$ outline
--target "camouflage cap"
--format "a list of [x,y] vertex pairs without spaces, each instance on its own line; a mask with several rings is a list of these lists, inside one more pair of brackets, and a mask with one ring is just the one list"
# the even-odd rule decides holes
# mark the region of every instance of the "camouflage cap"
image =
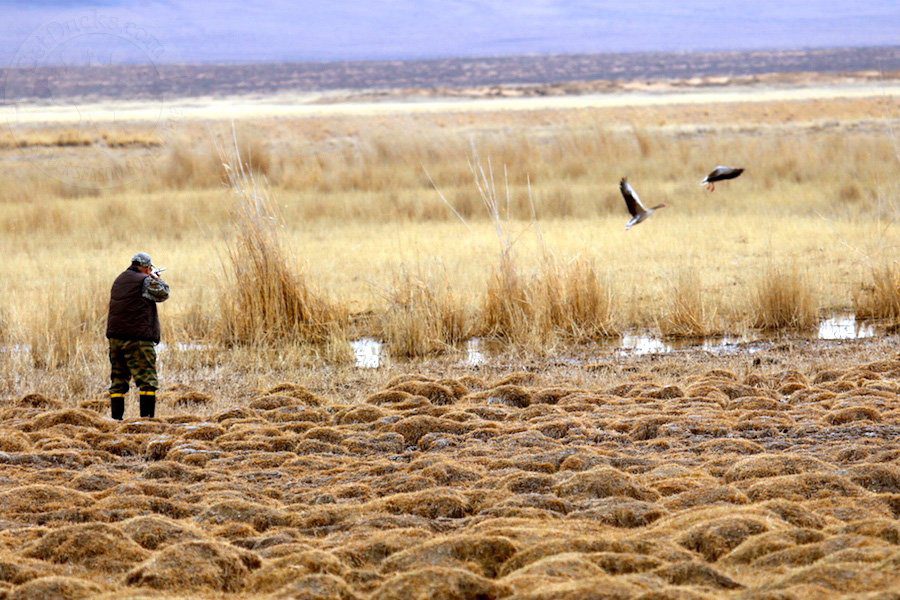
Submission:
[[152,267],[152,260],[149,254],[143,252],[139,252],[133,256],[131,260],[132,264],[136,264],[143,267]]

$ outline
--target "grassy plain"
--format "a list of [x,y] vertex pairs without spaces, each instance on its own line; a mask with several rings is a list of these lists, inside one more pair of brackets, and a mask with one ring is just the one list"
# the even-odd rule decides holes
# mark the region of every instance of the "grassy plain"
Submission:
[[[243,121],[236,124],[239,146],[255,177],[227,176],[215,146],[229,147],[231,124],[187,122],[161,132],[139,122],[97,131],[16,130],[0,156],[0,523],[0,597],[105,597],[464,598],[594,598],[600,588],[612,598],[818,597],[888,593],[897,588],[900,493],[897,447],[900,364],[896,335],[846,343],[797,341],[820,316],[839,309],[895,323],[900,320],[897,107],[893,97],[864,99],[565,110]],[[159,352],[163,384],[157,420],[107,420],[103,329],[109,283],[136,250],[146,250],[164,267],[174,295],[161,309],[168,348]],[[789,330],[783,339],[752,353],[623,357],[592,344],[635,327],[677,336],[752,328]],[[385,337],[396,355],[425,355],[415,362],[394,359],[378,370],[354,369],[346,341],[363,334]],[[646,202],[670,206],[630,232],[616,185],[627,174]],[[484,366],[468,366],[453,345],[473,334],[499,338],[504,349]],[[707,194],[697,183],[717,162],[746,166],[746,175]]]
[[[554,298],[575,286],[576,263],[593,272],[592,295],[605,297],[604,327],[592,328],[596,337],[633,328],[656,328],[673,335],[811,326],[820,314],[862,306],[866,315],[897,319],[898,179],[897,104],[892,96],[865,98],[561,110],[468,112],[241,121],[234,125],[242,159],[269,191],[283,262],[308,291],[350,317],[330,338],[365,334],[388,338],[404,355],[430,353],[469,335],[495,334],[539,348],[573,336],[572,315],[552,315]],[[62,363],[79,352],[68,344],[89,344],[99,338],[107,284],[137,248],[149,251],[167,271],[176,296],[162,308],[168,340],[214,343],[235,341],[227,288],[235,286],[235,258],[227,250],[247,220],[228,182],[222,156],[234,145],[230,123],[185,121],[162,128],[140,122],[83,130],[12,128],[5,152],[0,199],[0,276],[7,296],[2,311],[4,343],[63,349]],[[409,286],[444,290],[440,301],[453,303],[434,318],[459,321],[426,334],[396,316],[415,320]],[[627,215],[616,184],[626,174],[648,204],[666,202],[669,207],[631,232],[623,230]],[[521,298],[517,324],[501,332],[491,320],[489,283],[505,268],[515,275],[503,279],[522,288],[493,290],[498,297]],[[744,165],[746,174],[709,194],[696,182],[718,163]],[[494,219],[483,203],[486,189],[496,198]],[[790,294],[772,293],[772,285],[794,289]]]

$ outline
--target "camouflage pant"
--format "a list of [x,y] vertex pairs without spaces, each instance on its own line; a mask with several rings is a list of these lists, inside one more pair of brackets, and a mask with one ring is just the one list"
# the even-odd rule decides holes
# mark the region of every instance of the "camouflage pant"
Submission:
[[148,341],[137,341],[109,339],[109,355],[111,366],[111,384],[109,390],[110,394],[127,394],[132,377],[140,391],[154,391],[158,389],[158,382],[156,370],[156,356],[155,343]]

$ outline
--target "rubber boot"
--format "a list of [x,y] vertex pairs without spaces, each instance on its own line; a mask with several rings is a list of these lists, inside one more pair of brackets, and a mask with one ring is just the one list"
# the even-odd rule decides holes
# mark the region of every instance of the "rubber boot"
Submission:
[[140,415],[143,418],[154,418],[155,414],[156,396],[154,391],[140,391],[139,403]]
[[123,420],[125,408],[125,401],[124,394],[111,394],[110,399],[111,415],[112,419],[119,420]]

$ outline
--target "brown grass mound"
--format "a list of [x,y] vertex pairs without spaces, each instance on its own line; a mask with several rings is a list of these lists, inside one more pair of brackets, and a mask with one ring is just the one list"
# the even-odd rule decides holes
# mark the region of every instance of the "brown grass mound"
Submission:
[[[770,586],[775,589],[785,588],[789,589],[793,586],[805,584],[813,584],[841,594],[858,593],[877,590],[896,590],[900,580],[900,576],[896,570],[885,570],[874,568],[862,568],[860,564],[816,564],[789,573]],[[891,596],[878,596],[884,598],[891,598]]]
[[290,383],[281,383],[267,390],[264,395],[268,396],[273,395],[280,395],[289,396],[298,400],[302,404],[308,406],[325,406],[328,402],[326,399],[318,395],[301,385]]
[[361,405],[342,412],[335,417],[335,421],[341,425],[367,423],[373,422],[387,416],[388,412],[376,406],[371,406]]
[[55,410],[44,413],[36,417],[22,429],[26,431],[38,431],[52,427],[56,425],[73,425],[78,427],[91,428],[103,431],[107,431],[113,428],[114,424],[92,411],[74,408],[70,409]]
[[383,583],[372,596],[372,600],[492,600],[507,596],[510,592],[509,588],[502,584],[461,569],[438,567],[428,567],[398,575]]
[[255,398],[248,403],[249,409],[267,411],[282,408],[289,408],[303,405],[299,400],[291,396],[280,394],[273,395],[266,395]]
[[770,511],[786,522],[798,528],[821,529],[826,525],[825,519],[810,509],[798,503],[782,499],[774,499],[759,505]]
[[139,545],[151,551],[175,543],[200,538],[201,534],[193,529],[177,521],[156,515],[134,517],[123,522],[119,525],[127,535]]
[[900,545],[900,524],[895,520],[890,520],[882,518],[876,518],[853,522],[840,529],[841,534],[857,535],[878,538],[894,545]]
[[121,530],[111,525],[100,523],[89,523],[62,527],[51,531],[40,539],[28,545],[23,552],[24,556],[56,563],[73,563],[81,565],[89,569],[113,572],[126,570],[148,557],[149,553],[134,542]]
[[345,562],[354,567],[360,567],[370,565],[376,565],[392,554],[420,544],[432,537],[432,533],[423,529],[411,528],[403,528],[380,532],[376,535],[365,535],[361,540],[345,544],[335,551]]
[[21,452],[29,450],[32,446],[30,439],[24,434],[16,430],[0,429],[0,452]]
[[27,560],[17,555],[0,554],[0,582],[12,585],[19,585],[42,576],[48,575],[48,564],[43,562]]
[[628,584],[607,575],[598,575],[579,581],[573,581],[561,583],[546,583],[534,590],[526,591],[510,596],[510,600],[623,600],[633,598],[638,589]]
[[854,466],[849,469],[850,479],[855,483],[873,492],[880,493],[900,493],[900,466],[896,464],[866,464]]
[[820,532],[808,529],[795,529],[783,531],[770,531],[745,540],[722,559],[722,564],[750,564],[761,557],[772,553],[796,547],[797,545],[812,544],[823,540],[825,536]]
[[64,509],[85,507],[92,504],[93,500],[89,495],[64,487],[42,484],[36,484],[12,488],[0,494],[0,510],[7,514],[24,513],[41,513]]
[[589,553],[602,552],[625,552],[633,549],[626,544],[599,537],[594,538],[584,537],[577,537],[568,539],[557,539],[535,543],[519,552],[503,564],[500,572],[501,576],[508,575],[532,563],[549,556],[571,552]]
[[699,449],[705,453],[714,454],[736,454],[749,455],[762,453],[766,450],[759,444],[750,440],[736,439],[714,439],[699,445]]
[[435,405],[449,405],[454,403],[457,399],[457,395],[448,387],[435,382],[423,381],[408,381],[392,386],[393,390],[405,392],[415,395],[426,397]]
[[761,521],[745,517],[726,517],[697,524],[675,539],[679,544],[688,549],[699,553],[708,561],[713,562],[739,545],[750,537],[767,531],[768,527]]
[[404,391],[398,390],[385,390],[370,395],[366,400],[367,403],[377,405],[401,405],[403,406],[410,405],[415,402],[417,397],[426,402],[426,398],[414,395]]
[[348,571],[347,567],[333,554],[320,550],[309,550],[297,553],[291,553],[266,563],[250,577],[249,588],[257,592],[272,592],[280,589],[289,584],[298,578],[306,575],[323,574],[342,576]]
[[35,408],[45,410],[54,410],[61,409],[63,405],[61,401],[51,398],[39,393],[34,393],[26,395],[15,402],[15,406],[30,408]]
[[850,407],[829,412],[824,417],[825,422],[831,425],[841,425],[857,421],[864,421],[881,422],[882,418],[880,412],[872,406],[858,406],[856,407]]
[[829,466],[821,461],[811,457],[795,455],[762,454],[752,456],[738,461],[724,473],[724,479],[729,482],[760,478],[766,478],[819,471],[820,472],[831,470]]
[[665,565],[652,572],[673,585],[693,585],[730,590],[743,588],[744,586],[709,566],[702,563],[691,561],[684,561],[676,563]]
[[415,415],[401,420],[392,426],[391,430],[402,435],[408,445],[416,445],[423,436],[429,433],[450,433],[457,434],[464,433],[467,429],[463,424],[447,419],[424,415]]
[[641,485],[631,476],[611,467],[596,467],[587,471],[576,473],[556,486],[554,490],[557,495],[567,498],[573,498],[586,500],[594,498],[603,498],[613,496],[623,496],[640,500],[646,500],[651,501],[660,498],[658,493]]
[[410,571],[423,564],[468,569],[480,575],[493,578],[497,575],[502,564],[516,553],[516,547],[508,538],[497,536],[459,535],[425,543],[399,552],[387,558],[382,564],[384,571]]
[[604,570],[587,558],[584,554],[573,552],[549,556],[534,562],[504,577],[504,582],[518,592],[528,592],[549,584],[570,582],[604,575]]
[[297,577],[290,583],[281,588],[270,596],[274,600],[359,600],[359,596],[353,592],[349,585],[342,578],[329,574],[312,574]]
[[261,563],[259,557],[252,553],[223,543],[208,541],[189,541],[168,546],[156,552],[151,558],[128,573],[126,583],[132,586],[143,586],[164,590],[178,591],[207,589],[233,593],[242,590],[251,571],[260,567]]
[[606,574],[615,575],[644,572],[657,568],[663,564],[663,561],[657,558],[631,552],[595,552],[587,555],[589,560],[601,568]]
[[588,519],[595,520],[610,526],[624,528],[634,528],[643,527],[652,523],[667,514],[666,510],[654,503],[637,500],[626,497],[608,497],[590,501],[585,508],[569,513],[568,519]]
[[741,505],[746,504],[750,501],[745,494],[730,486],[717,486],[701,487],[697,489],[689,490],[665,499],[664,504],[669,510],[682,510],[695,507],[719,504],[734,504]]
[[214,399],[211,395],[203,392],[192,390],[177,393],[170,401],[173,406],[185,408],[196,408],[209,405],[213,403]]
[[804,473],[804,474],[773,477],[755,483],[747,491],[747,496],[754,502],[778,498],[794,501],[800,501],[814,499],[830,499],[836,496],[856,497],[866,492],[861,487],[841,476],[817,473]]
[[510,384],[499,385],[483,392],[469,395],[467,398],[481,400],[485,401],[489,405],[499,404],[519,408],[523,408],[528,407],[531,403],[531,396],[530,392],[521,386]]
[[377,506],[392,514],[410,514],[432,519],[437,518],[461,518],[467,515],[472,509],[470,503],[462,494],[455,490],[443,488],[433,488],[418,492],[394,494],[376,502]]
[[95,399],[90,399],[79,402],[78,407],[82,409],[92,411],[104,415],[110,410],[110,403],[108,398],[93,398]]
[[239,500],[227,500],[213,504],[205,509],[197,518],[198,522],[215,524],[238,523],[247,523],[260,532],[264,531],[271,527],[288,525],[290,521],[289,515],[283,511],[255,503]]
[[14,588],[8,596],[8,600],[79,600],[94,597],[103,592],[103,587],[93,582],[71,577],[50,576],[36,579]]

